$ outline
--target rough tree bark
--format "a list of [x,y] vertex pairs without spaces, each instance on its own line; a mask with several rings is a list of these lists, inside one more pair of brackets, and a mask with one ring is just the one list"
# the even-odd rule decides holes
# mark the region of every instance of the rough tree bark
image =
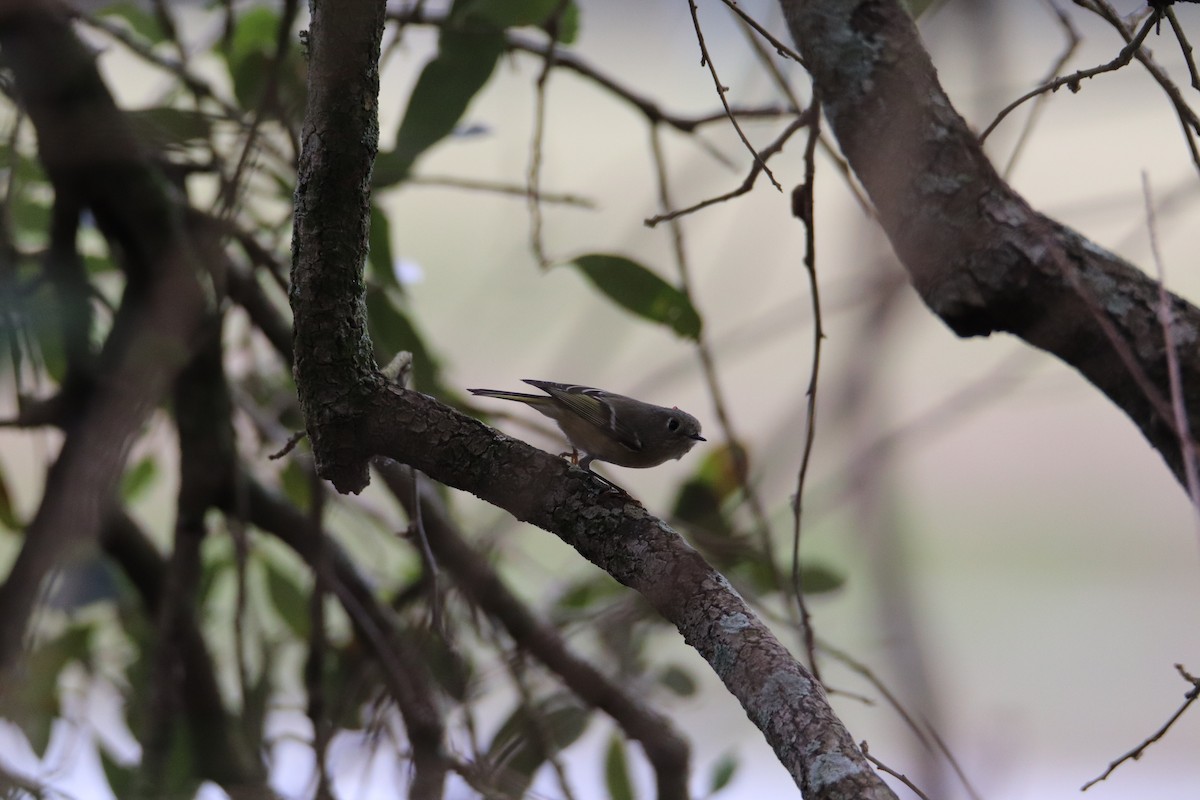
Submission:
[[342,491],[359,491],[366,483],[369,458],[380,454],[417,468],[442,483],[469,492],[559,536],[588,559],[646,597],[706,659],[762,732],[807,798],[891,798],[895,796],[875,772],[829,706],[823,690],[723,578],[677,534],[629,497],[612,493],[592,475],[494,430],[428,397],[384,382],[375,365],[365,330],[363,271],[366,253],[370,167],[377,139],[377,62],[382,21],[380,3],[362,0],[328,5],[314,2],[310,39],[309,105],[297,188],[291,298],[295,329],[295,375],[318,472]]
[[[1063,225],[1034,211],[993,169],[974,134],[946,97],[914,24],[897,0],[781,0],[781,7],[843,154],[870,196],[886,233],[926,305],[961,337],[1010,332],[1075,368],[1132,419],[1182,483],[1185,477],[1184,453],[1195,459],[1193,441],[1183,447],[1171,413],[1166,342],[1160,317],[1160,287],[1147,274]],[[1175,295],[1169,296],[1173,340],[1184,386],[1200,386],[1200,310]],[[1191,432],[1200,424],[1200,392],[1183,396]]]

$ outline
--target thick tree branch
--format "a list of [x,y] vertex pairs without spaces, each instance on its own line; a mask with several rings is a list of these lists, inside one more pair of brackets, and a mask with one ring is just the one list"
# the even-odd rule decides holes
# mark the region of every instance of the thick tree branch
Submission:
[[592,474],[567,464],[564,460],[503,435],[424,395],[389,386],[376,395],[366,413],[360,452],[384,455],[415,467],[441,483],[470,492],[523,520],[554,533],[620,582],[642,594],[708,662],[762,732],[808,799],[895,797],[875,773],[829,705],[821,686],[802,668],[721,575],[677,534],[627,495],[615,493]]
[[[295,372],[300,400],[319,475],[343,492],[358,492],[369,482],[367,463],[354,448],[362,424],[357,410],[380,383],[366,324],[363,267],[368,249],[370,181],[378,146],[379,61],[385,6],[383,0],[313,0],[309,40],[309,98],[302,132],[303,138],[295,198],[291,303],[293,309]],[[356,313],[345,314],[348,303]]]
[[[1191,441],[1182,447],[1170,411],[1165,340],[1158,315],[1159,285],[1134,266],[1034,210],[999,177],[966,124],[949,103],[911,19],[896,0],[780,0],[786,20],[809,69],[839,145],[876,206],[881,224],[927,306],[961,336],[986,335],[999,331],[1009,332],[1069,363],[1127,413],[1182,482],[1185,451],[1195,457]],[[1183,386],[1200,386],[1200,310],[1172,294],[1170,302]],[[1200,430],[1200,393],[1192,392],[1185,399],[1191,430]]]
[[808,799],[893,797],[830,708],[822,688],[794,659],[723,578],[675,533],[627,496],[614,494],[590,473],[568,467],[561,460],[506,437],[428,397],[385,384],[375,366],[366,332],[363,275],[369,218],[370,170],[377,140],[376,92],[383,3],[361,0],[328,5],[314,0],[310,42],[310,89],[296,202],[291,299],[295,329],[295,376],[318,471],[341,491],[358,491],[367,483],[369,458],[378,454],[414,466],[436,480],[471,493],[563,538],[588,559],[646,597],[707,660],[761,730]]

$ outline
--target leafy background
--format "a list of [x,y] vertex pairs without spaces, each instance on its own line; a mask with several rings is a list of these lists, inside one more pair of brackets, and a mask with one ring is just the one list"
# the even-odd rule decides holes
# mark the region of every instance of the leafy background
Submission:
[[[1180,488],[1126,420],[1071,373],[1008,339],[960,342],[930,317],[901,282],[887,247],[826,160],[816,200],[820,273],[828,331],[804,544],[818,635],[858,659],[930,720],[985,798],[1063,797],[1161,724],[1186,689],[1170,665],[1200,665],[1197,527]],[[555,72],[548,81],[542,186],[588,202],[543,205],[547,270],[531,255],[529,208],[522,197],[452,186],[449,178],[523,184],[528,168],[540,59],[502,52],[502,27],[531,39],[557,3],[458,2],[450,15],[492,22],[494,31],[412,27],[388,54],[367,303],[381,361],[402,348],[416,353],[415,387],[461,403],[465,386],[516,388],[521,377],[583,382],[691,410],[716,430],[694,343],[705,336],[784,557],[801,442],[812,323],[801,259],[803,231],[791,217],[788,195],[767,187],[683,221],[692,288],[684,294],[667,229],[642,225],[659,208],[646,127],[630,106],[580,76]],[[1195,300],[1196,176],[1167,105],[1136,70],[1123,70],[1046,104],[1011,176],[1035,206],[1144,266],[1150,263],[1140,176],[1145,171],[1160,202],[1157,223],[1170,287]],[[468,498],[450,497],[458,515],[523,599],[560,622],[572,642],[638,683],[694,740],[698,790],[744,797],[792,785],[738,708],[673,634],[560,543]],[[98,796],[101,774],[117,797],[133,778],[149,633],[119,576],[101,562],[84,565],[39,621],[42,633],[21,707],[5,709],[0,764],[83,796]],[[239,655],[231,628],[240,561],[227,534],[206,540],[203,609],[230,702],[241,703],[248,728],[266,727],[280,789],[302,795],[306,756],[301,674],[311,580],[291,551],[254,533],[245,581],[253,643]],[[1044,75],[1062,43],[1046,7],[1030,0],[1008,4],[950,2],[923,15],[923,32],[952,98],[977,128]],[[607,74],[681,116],[707,114],[718,106],[683,3],[582,2],[562,21],[558,39]],[[307,508],[313,490],[302,458],[268,461],[297,424],[287,368],[235,310],[227,336],[228,368],[241,394],[244,453],[262,476]],[[214,148],[236,156],[238,136],[214,104],[195,109],[188,94],[102,31],[91,30],[109,83],[154,138],[180,159]],[[270,111],[234,216],[285,266],[292,173],[287,140],[304,100],[302,57],[295,49],[277,73],[279,102]],[[611,471],[654,511],[727,539],[749,527],[728,476],[729,452],[714,444],[652,472]],[[278,17],[269,7],[242,8],[227,40],[210,11],[180,6],[181,29],[203,31],[191,64],[232,107],[256,109],[274,52]],[[441,688],[487,721],[483,750],[530,779],[547,758],[518,733],[530,723],[484,628],[470,633],[471,668]],[[537,702],[578,775],[579,797],[646,796],[648,773],[607,726],[548,688]],[[393,534],[406,524],[376,487],[327,508],[327,522],[385,595],[402,598],[419,576],[419,557]],[[46,297],[5,293],[7,407],[15,412],[14,392],[51,388],[63,369]],[[749,164],[733,132],[716,124],[695,137],[663,133],[674,203],[685,205],[736,186]],[[177,479],[169,418],[160,414],[138,444],[122,484],[123,498],[165,552]],[[0,431],[0,560],[14,557],[58,436]],[[1180,796],[1196,784],[1197,720],[1185,718],[1168,738],[1089,793],[1097,797]],[[831,663],[825,676],[847,724],[893,767],[922,762],[922,747],[890,709],[854,699],[875,692],[859,673]],[[333,753],[345,796],[370,796],[396,774],[379,718],[350,700]],[[49,196],[27,133],[0,153],[9,166],[7,208],[16,241],[31,252],[45,242]],[[772,84],[724,13],[704,6],[705,36],[738,103],[776,103]],[[118,4],[99,18],[160,56],[171,53],[153,14]],[[519,409],[476,407],[507,430],[557,452],[556,433]],[[739,549],[722,566],[776,609],[761,559]],[[1113,35],[1082,17],[1077,66],[1105,62],[1117,49]],[[121,285],[97,234],[84,243],[97,290],[113,304]],[[354,649],[345,622],[330,611],[341,679],[353,701]],[[804,175],[798,139],[771,166],[788,190]],[[997,163],[1005,163],[1021,128],[1011,121],[990,142]],[[770,141],[781,122],[746,122],[755,143]],[[744,3],[747,11],[782,31],[769,3]],[[199,178],[193,191],[216,208],[214,185]],[[282,308],[284,294],[265,275],[259,283]],[[179,789],[193,791],[187,763],[178,764]],[[534,786],[553,795],[556,783],[542,770]],[[1157,54],[1176,71],[1179,58],[1164,44]]]

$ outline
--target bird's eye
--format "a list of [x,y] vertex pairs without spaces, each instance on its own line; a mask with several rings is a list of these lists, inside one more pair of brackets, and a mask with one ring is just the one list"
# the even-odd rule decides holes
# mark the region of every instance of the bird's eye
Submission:
[[676,418],[670,417],[667,424],[668,430],[673,432],[678,430],[680,426],[680,421]]

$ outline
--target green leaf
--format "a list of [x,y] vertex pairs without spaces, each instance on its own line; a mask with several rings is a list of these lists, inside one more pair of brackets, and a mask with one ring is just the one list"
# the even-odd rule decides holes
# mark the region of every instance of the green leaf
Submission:
[[16,724],[29,741],[31,747],[40,758],[49,744],[52,723],[60,713],[58,686],[60,674],[69,663],[80,661],[85,663],[89,660],[92,629],[90,625],[75,624],[69,627],[58,637],[44,643],[28,656],[22,673],[25,677],[19,691],[0,694],[0,716]]
[[99,754],[106,781],[109,789],[115,797],[133,797],[138,787],[138,781],[142,773],[141,769],[136,765],[127,766],[119,763],[110,756],[104,748],[99,747]]
[[[463,12],[473,20],[479,20],[500,28],[535,26],[545,29],[561,5],[561,0],[475,0],[466,4]],[[579,26],[579,10],[576,2],[569,2],[558,16],[556,37],[559,42],[570,44],[577,37]]]
[[280,22],[278,14],[267,6],[255,5],[238,16],[226,55],[230,63],[239,64],[255,55],[273,53],[276,48],[277,33]]
[[614,734],[610,739],[605,758],[605,779],[609,797],[613,800],[634,800],[635,796],[633,788],[629,775],[628,762],[625,749],[624,742],[620,737]]
[[311,508],[311,500],[312,478],[304,467],[295,459],[288,459],[280,473],[280,482],[284,493],[291,503],[299,509],[306,510]]
[[11,530],[19,530],[23,527],[15,512],[12,501],[3,472],[0,470],[0,524]]
[[401,310],[399,302],[393,301],[385,289],[377,285],[367,288],[366,298],[368,314],[368,326],[380,363],[387,363],[398,352],[407,350],[413,354],[413,372],[412,387],[419,391],[444,397],[448,394],[441,385],[439,364],[406,314]]
[[132,467],[126,470],[122,477],[120,487],[120,494],[123,500],[128,503],[136,500],[152,485],[158,474],[158,465],[152,456],[145,456]]
[[106,17],[115,17],[124,21],[133,32],[152,43],[159,43],[165,38],[164,33],[155,16],[133,2],[119,2],[108,6],[100,12]]
[[303,640],[307,640],[310,633],[309,599],[307,595],[293,578],[269,561],[263,561],[267,582],[268,593],[275,609],[293,634]]
[[649,320],[669,326],[679,335],[694,340],[699,337],[702,325],[700,317],[685,294],[660,278],[649,269],[629,259],[620,256],[603,254],[590,254],[575,258],[570,264],[576,267],[599,289],[613,301],[630,312]]
[[448,136],[462,117],[469,103],[488,81],[505,46],[503,31],[497,30],[476,30],[468,31],[445,28],[440,35],[438,55],[425,66],[415,85],[397,133],[395,149],[377,157],[372,184],[377,188],[393,185],[406,177],[416,159],[430,147]]
[[804,594],[809,595],[831,592],[842,587],[845,582],[845,576],[827,565],[822,564],[802,563],[800,573],[801,587]]
[[592,610],[596,604],[618,597],[625,596],[626,590],[622,585],[605,573],[601,573],[599,576],[582,578],[572,584],[561,594],[556,602],[556,606],[559,610],[574,612]]
[[395,288],[403,291],[403,287],[399,282],[395,274],[393,254],[391,244],[391,232],[389,219],[378,203],[371,202],[368,265],[375,280],[382,286]]
[[591,712],[568,695],[559,694],[530,706],[522,704],[517,706],[498,730],[487,751],[486,761],[503,779],[503,784],[509,796],[521,797],[532,782],[533,775],[552,753],[547,751],[560,752],[579,738],[586,728]]
[[712,769],[710,777],[710,785],[709,794],[714,794],[727,787],[735,775],[739,766],[739,761],[733,753],[727,753],[717,760]]
[[676,665],[670,665],[661,672],[658,679],[664,686],[680,697],[691,697],[696,693],[697,687],[695,681],[690,672]]
[[134,110],[125,112],[140,140],[158,150],[186,147],[194,143],[207,141],[212,133],[213,117],[205,112],[193,109],[176,108],[167,106]]
[[236,97],[243,108],[250,109],[258,107],[272,73],[277,77],[275,98],[279,102],[266,109],[273,116],[293,117],[306,104],[306,66],[298,47],[292,47],[287,50],[282,64],[276,65],[280,19],[277,13],[264,5],[256,5],[238,16],[229,45],[223,52]]

